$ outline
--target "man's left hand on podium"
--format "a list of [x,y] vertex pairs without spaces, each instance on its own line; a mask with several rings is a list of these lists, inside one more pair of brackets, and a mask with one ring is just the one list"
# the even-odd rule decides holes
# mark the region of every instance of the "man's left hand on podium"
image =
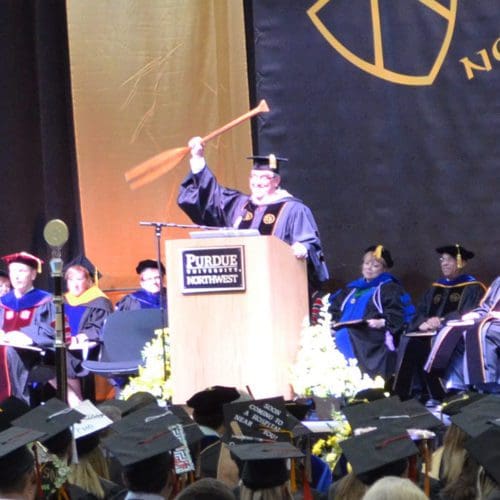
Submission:
[[306,259],[308,255],[308,253],[307,249],[303,244],[299,242],[295,242],[291,247],[295,257],[299,259]]

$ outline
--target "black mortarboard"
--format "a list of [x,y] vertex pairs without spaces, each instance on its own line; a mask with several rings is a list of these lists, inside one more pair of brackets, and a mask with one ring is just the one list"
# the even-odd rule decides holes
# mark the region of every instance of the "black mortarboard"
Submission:
[[474,252],[470,251],[466,249],[462,246],[458,244],[453,245],[449,245],[443,246],[436,248],[436,252],[440,254],[444,254],[445,253],[457,259],[459,254],[463,260],[470,260],[475,256]]
[[68,269],[74,266],[80,266],[87,270],[91,279],[96,283],[102,276],[95,265],[85,256],[85,255],[81,254],[69,262],[64,266],[64,272],[66,273]]
[[33,430],[19,427],[10,427],[0,433],[0,486],[12,485],[20,477],[34,466],[34,457],[30,450],[25,446],[37,439],[44,434]]
[[182,426],[185,434],[186,440],[189,445],[201,441],[205,436],[199,425],[191,418],[181,405],[169,405],[168,408],[179,420]]
[[418,449],[405,430],[384,428],[375,430],[341,441],[340,445],[355,474],[366,484],[370,484],[384,475],[401,475],[405,469],[405,463],[400,461],[417,454]]
[[154,424],[163,425],[164,428],[168,428],[168,426],[178,424],[180,423],[180,419],[169,410],[154,404],[148,406],[137,410],[118,421],[112,424],[111,429],[120,434],[126,434],[131,429],[138,426],[147,426],[150,424]]
[[[141,274],[145,269],[158,269],[158,264],[156,260],[148,259],[144,260],[142,260],[137,264],[136,268],[136,272],[137,274]],[[160,262],[161,274],[164,275],[166,273],[164,265]]]
[[102,430],[112,425],[113,421],[107,416],[89,400],[83,400],[75,409],[83,415],[83,417],[79,422],[75,422],[73,435],[75,439],[79,439]]
[[189,407],[193,408],[194,412],[199,416],[210,415],[214,413],[222,413],[223,405],[234,401],[241,396],[235,387],[218,386],[214,386],[208,388],[193,395],[186,403]]
[[471,437],[475,437],[494,426],[500,426],[500,396],[494,395],[488,395],[467,406],[459,413],[451,417],[451,421]]
[[34,269],[39,273],[43,272],[42,271],[42,265],[44,262],[43,260],[25,251],[18,252],[0,257],[7,265],[13,263],[21,263],[29,266]]
[[2,401],[0,404],[0,431],[1,431],[10,427],[12,421],[30,411],[30,406],[25,402],[13,396],[10,396]]
[[299,421],[305,420],[307,415],[310,410],[314,409],[314,401],[311,399],[303,399],[301,400],[285,401],[285,409]]
[[245,486],[253,490],[269,488],[283,484],[289,479],[289,475],[285,460],[289,458],[299,458],[305,456],[302,452],[287,442],[272,442],[268,443],[254,443],[233,445],[230,448],[231,455],[239,462],[244,462],[241,476],[241,480]]
[[465,443],[465,447],[469,453],[486,471],[496,482],[499,487],[500,485],[500,427],[492,427],[479,435],[469,440]]
[[485,397],[485,395],[480,393],[470,391],[463,394],[450,396],[444,400],[441,406],[441,413],[450,416],[456,415],[466,407],[475,402]]
[[353,429],[363,427],[375,427],[380,428],[388,426],[401,429],[432,429],[441,426],[442,422],[436,417],[423,405],[416,400],[410,400],[401,402],[397,396],[376,400],[370,403],[346,407],[343,411],[348,421]]
[[56,398],[52,398],[44,404],[35,408],[16,419],[12,423],[18,426],[36,430],[43,433],[42,443],[71,427],[75,423],[81,420],[85,415],[69,407],[64,403]]
[[386,392],[384,388],[368,388],[360,391],[355,394],[353,398],[348,401],[348,405],[355,405],[363,403],[369,403],[377,400],[386,398]]
[[379,259],[383,259],[386,264],[387,268],[392,268],[394,264],[390,251],[386,248],[381,245],[372,245],[366,249],[364,253],[373,252],[375,258]]
[[168,429],[157,423],[152,423],[148,425],[140,425],[126,429],[123,434],[116,434],[102,440],[102,445],[112,453],[123,466],[135,464],[155,456],[163,454],[183,445]]
[[278,174],[282,163],[289,162],[287,158],[278,157],[273,154],[267,155],[253,155],[246,158],[253,160],[253,170],[260,170],[269,171]]

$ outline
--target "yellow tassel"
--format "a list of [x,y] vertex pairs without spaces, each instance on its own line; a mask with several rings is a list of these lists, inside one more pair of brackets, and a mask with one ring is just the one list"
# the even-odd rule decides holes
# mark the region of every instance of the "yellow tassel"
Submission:
[[457,252],[456,258],[457,266],[460,270],[463,266],[463,261],[460,250],[460,245],[458,244],[456,244]]
[[375,258],[380,260],[381,258],[382,260],[382,256],[383,246],[378,244],[373,253]]
[[276,157],[274,154],[270,154],[269,157],[269,166],[272,171],[273,169],[273,171],[277,169],[277,162]]
[[295,470],[295,460],[291,458],[290,477],[290,486],[292,493],[295,493],[297,490],[296,471]]
[[40,260],[38,260],[37,265],[37,270],[38,274],[41,274],[42,272],[42,265]]
[[94,267],[94,281],[96,286],[98,287],[99,285],[99,273],[97,267]]

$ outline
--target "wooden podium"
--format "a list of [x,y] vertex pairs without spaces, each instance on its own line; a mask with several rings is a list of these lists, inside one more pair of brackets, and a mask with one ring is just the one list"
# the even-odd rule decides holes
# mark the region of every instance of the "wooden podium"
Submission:
[[[291,395],[289,370],[297,352],[302,324],[308,312],[307,278],[306,263],[295,258],[289,245],[274,236],[241,237],[171,240],[166,243],[169,331],[171,338],[171,354],[173,397],[173,403],[184,403],[196,392],[214,385],[234,386],[240,389],[250,388],[256,399],[281,395],[288,399]],[[226,252],[235,252],[243,254],[244,290],[221,290],[198,292],[186,289],[186,273],[197,272],[196,276],[206,276],[192,263],[200,263],[218,265],[232,263],[232,257],[215,257]],[[190,281],[230,281],[234,278],[195,278]]]

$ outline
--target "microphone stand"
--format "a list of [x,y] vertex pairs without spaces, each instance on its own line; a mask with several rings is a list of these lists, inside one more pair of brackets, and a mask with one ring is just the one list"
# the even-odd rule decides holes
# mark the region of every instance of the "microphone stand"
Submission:
[[168,314],[166,300],[166,292],[163,296],[163,277],[161,269],[161,233],[163,227],[172,227],[188,229],[219,230],[221,229],[220,227],[208,226],[193,224],[182,224],[154,221],[141,221],[138,225],[145,226],[154,227],[155,231],[156,247],[156,255],[157,267],[161,277],[162,277],[162,287],[160,295],[160,305],[162,320],[163,331],[162,340],[163,364],[164,372],[164,380],[166,381],[168,377],[167,373],[166,364],[167,355],[166,351],[165,330],[168,326]]
[[61,256],[61,248],[52,248],[52,257],[50,261],[51,277],[53,278],[54,290],[54,295],[53,300],[55,308],[55,339],[54,343],[57,387],[56,393],[58,398],[62,401],[67,402],[67,392],[68,388],[67,381],[66,344],[65,333],[64,302],[62,290],[63,274],[62,275],[63,263]]

